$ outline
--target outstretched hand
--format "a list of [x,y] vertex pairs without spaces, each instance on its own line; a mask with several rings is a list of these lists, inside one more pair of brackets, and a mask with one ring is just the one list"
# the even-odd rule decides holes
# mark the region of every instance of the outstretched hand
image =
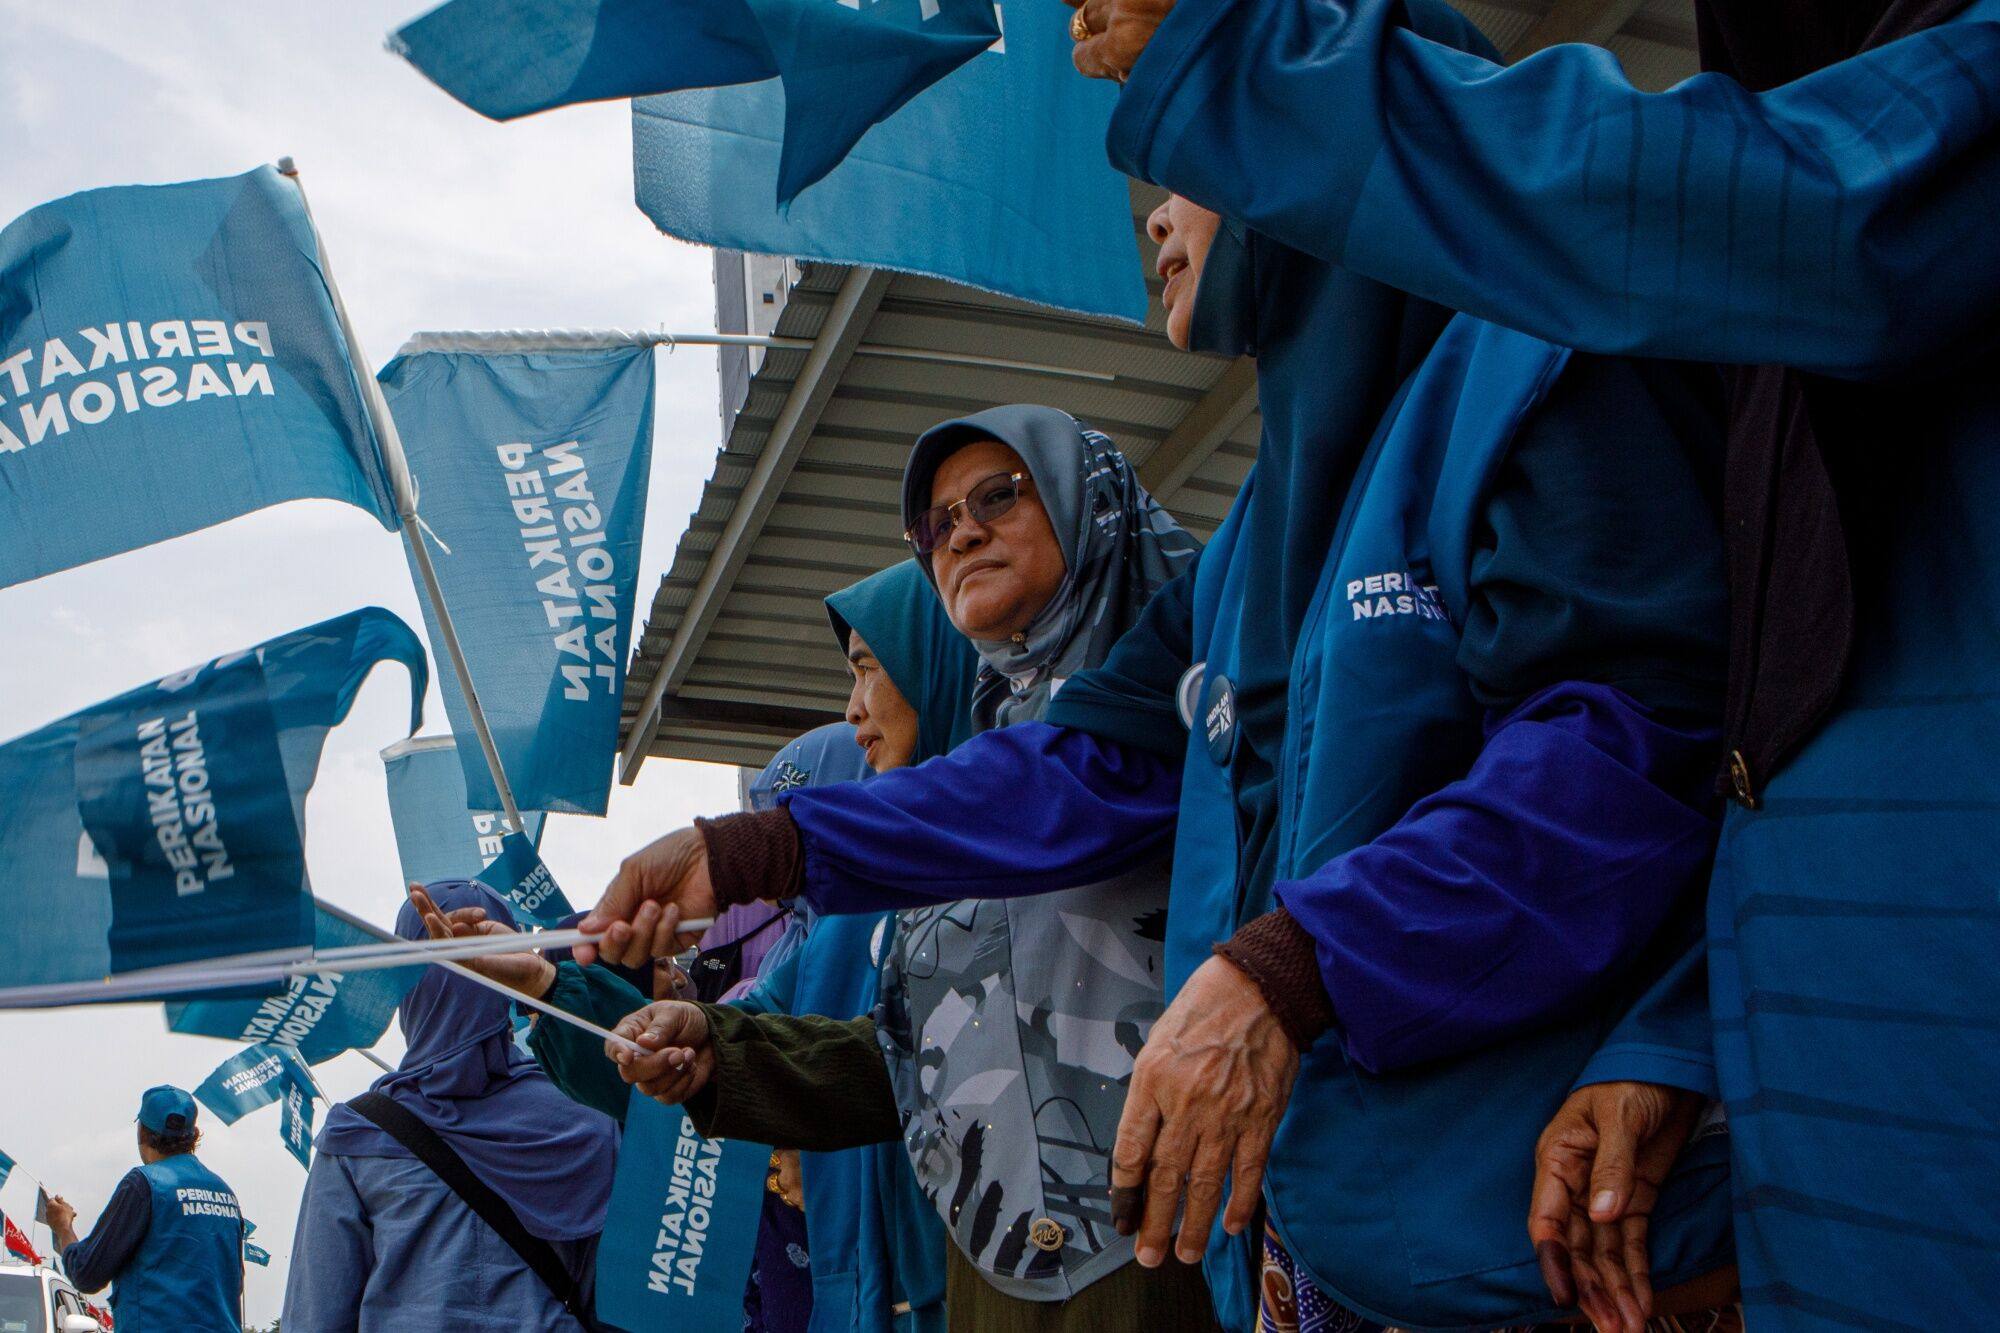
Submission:
[[[505,924],[489,919],[483,907],[463,907],[446,912],[440,909],[421,884],[412,882],[407,886],[410,901],[422,920],[429,938],[437,940],[475,936],[513,935],[517,933]],[[468,968],[536,1000],[544,996],[555,982],[556,967],[538,953],[526,951],[457,960]]]
[[618,1064],[621,1077],[648,1096],[671,1106],[685,1101],[706,1086],[715,1069],[715,1057],[707,1015],[698,1005],[679,1001],[658,1001],[625,1017],[614,1030],[617,1035],[642,1047],[648,1054],[636,1055],[629,1048],[606,1042],[606,1055]]
[[1647,1246],[1649,1218],[1661,1187],[1706,1102],[1699,1094],[1637,1081],[1589,1085],[1573,1092],[1545,1129],[1538,1144],[1529,1229],[1549,1291],[1558,1306],[1577,1305],[1600,1333],[1642,1333],[1654,1307]]
[[680,931],[679,924],[683,919],[712,918],[718,912],[704,842],[698,829],[685,828],[663,836],[625,859],[596,906],[578,924],[583,931],[604,934],[598,944],[579,944],[574,951],[577,962],[587,965],[601,959],[635,969],[649,964],[656,958],[669,957],[698,943],[700,934]]

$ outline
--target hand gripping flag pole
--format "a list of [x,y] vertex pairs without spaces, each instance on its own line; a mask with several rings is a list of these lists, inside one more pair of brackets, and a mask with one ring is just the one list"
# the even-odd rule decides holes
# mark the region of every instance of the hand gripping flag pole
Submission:
[[423,592],[433,611],[445,651],[450,660],[501,805],[503,821],[510,832],[523,832],[524,824],[495,743],[424,540],[417,493],[399,433],[342,300],[295,163],[289,156],[280,159],[276,169],[297,188],[314,238],[317,256],[369,417],[374,428],[392,488],[403,535],[419,573]]

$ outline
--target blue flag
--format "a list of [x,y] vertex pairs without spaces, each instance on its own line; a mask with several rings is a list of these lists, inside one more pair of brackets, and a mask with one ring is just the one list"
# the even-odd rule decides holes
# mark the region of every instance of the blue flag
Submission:
[[293,1067],[297,1057],[291,1049],[260,1042],[245,1048],[222,1062],[193,1092],[196,1099],[226,1125],[232,1125],[250,1112],[280,1100],[289,1084],[297,1075]]
[[[663,231],[698,244],[923,273],[1052,306],[1141,322],[1148,304],[1126,179],[1107,164],[1104,144],[1117,89],[1103,81],[1083,79],[1072,68],[1065,10],[1044,0],[1002,0],[1005,42],[983,52],[871,130],[839,166],[782,212],[770,204],[771,184],[783,177],[790,90],[772,83],[671,93],[634,102],[634,167],[638,205]],[[860,80],[867,74],[844,67],[834,45],[821,69],[829,79]],[[817,13],[852,13],[831,0],[812,0]]]
[[225,656],[90,707],[0,746],[0,988],[93,980],[124,969],[307,947],[313,940],[312,904],[302,854],[304,807],[327,731],[344,718],[369,671],[384,659],[402,662],[412,676],[412,730],[419,721],[429,671],[414,632],[388,611],[369,607]]
[[[381,752],[387,776],[389,802],[402,874],[406,881],[427,884],[438,880],[474,877],[500,854],[505,828],[498,811],[469,809],[464,777],[452,736],[416,737],[393,744]],[[543,812],[523,811],[523,819],[529,839],[538,845],[545,819]]]
[[[420,492],[423,516],[441,544],[434,564],[517,804],[526,809],[602,815],[608,802],[633,616],[651,450],[654,371],[650,348],[621,347],[494,354],[424,350],[397,357],[381,375]],[[501,804],[479,748],[468,744],[458,750],[470,808],[484,810]],[[454,674],[446,673],[440,681],[453,731],[463,738],[475,734]]]
[[264,506],[302,497],[329,497],[360,506],[394,529],[395,510],[300,195],[292,184],[267,167],[237,177],[155,187],[117,187],[79,193],[35,208],[0,231],[0,533],[0,587],[197,530]]
[[603,1320],[624,1330],[737,1328],[761,1217],[771,1150],[765,1146],[738,1140],[703,1139],[680,1108],[661,1106],[635,1089],[631,1093],[606,1222],[596,1261],[596,1310]]
[[[293,977],[284,991],[268,996],[193,999],[166,1004],[167,1025],[171,1031],[271,1045],[293,1050],[309,1064],[319,1064],[351,1049],[369,1049],[382,1038],[404,994],[422,977],[422,966],[338,974],[324,973]],[[320,950],[375,943],[379,938],[320,908],[315,908],[314,946]]]
[[268,1267],[271,1261],[270,1253],[259,1246],[246,1241],[243,1247],[243,1256],[246,1262],[260,1266]]
[[490,118],[508,119],[565,104],[773,80],[781,98],[782,167],[773,179],[776,203],[784,205],[835,167],[867,132],[927,88],[993,44],[1002,35],[993,0],[871,0],[843,5],[824,0],[451,0],[395,33],[391,46],[451,95]]
[[314,1118],[314,1092],[309,1081],[296,1066],[288,1065],[285,1076],[280,1127],[281,1140],[302,1167],[310,1170],[312,1130]]
[[0,1188],[3,1188],[12,1170],[16,1164],[15,1159],[3,1152],[0,1152]]
[[509,901],[517,917],[544,927],[555,928],[574,914],[574,909],[543,863],[533,842],[521,833],[509,833],[504,836],[501,854],[476,877]]

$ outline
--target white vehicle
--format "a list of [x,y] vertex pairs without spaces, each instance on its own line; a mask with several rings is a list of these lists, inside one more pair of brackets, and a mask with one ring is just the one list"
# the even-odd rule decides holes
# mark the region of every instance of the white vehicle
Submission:
[[0,1265],[0,1333],[103,1333],[103,1325],[86,1310],[84,1300],[61,1274],[49,1267],[11,1264]]

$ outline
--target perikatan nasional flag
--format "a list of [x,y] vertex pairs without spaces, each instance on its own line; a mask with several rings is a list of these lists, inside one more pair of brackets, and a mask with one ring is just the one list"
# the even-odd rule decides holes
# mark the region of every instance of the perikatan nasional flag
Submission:
[[[931,87],[865,135],[840,164],[785,212],[770,206],[771,183],[782,177],[790,89],[771,83],[673,93],[634,101],[633,144],[638,205],[660,229],[695,244],[917,272],[1059,308],[1143,322],[1148,304],[1127,180],[1108,165],[1104,145],[1117,90],[1108,82],[1081,78],[1072,67],[1066,10],[1048,0],[1001,0],[1006,38]],[[814,0],[830,12],[842,9],[834,0]]]
[[287,1086],[287,1077],[297,1056],[290,1048],[260,1043],[249,1046],[224,1060],[194,1091],[195,1099],[212,1111],[224,1125],[232,1125],[250,1112],[280,1100]]
[[[652,442],[654,371],[651,349],[627,344],[582,350],[428,351],[420,338],[380,373],[435,542],[433,559],[484,713],[520,809],[603,815],[608,801],[632,623]],[[501,805],[479,747],[466,743],[458,751],[469,808],[488,811]],[[453,734],[470,738],[475,729],[453,673],[440,679]],[[426,599],[425,611],[433,642],[440,632]]]
[[[470,809],[454,736],[430,736],[402,740],[380,751],[386,773],[389,803],[403,880],[423,884],[441,880],[474,878],[500,855],[506,828],[499,811]],[[541,811],[522,812],[529,842],[538,844],[546,816]]]
[[867,0],[847,5],[826,0],[452,0],[396,32],[391,46],[451,95],[490,118],[507,119],[565,104],[766,81],[782,101],[780,167],[774,176],[760,182],[767,202],[782,207],[833,169],[866,133],[920,93],[988,48],[1002,36],[994,0]]
[[304,805],[328,730],[345,718],[369,670],[383,660],[401,661],[412,678],[411,731],[418,727],[429,670],[414,631],[385,609],[366,608],[201,664],[63,718],[0,747],[0,988],[89,980],[116,972],[273,950],[302,950],[314,941],[313,908],[303,858]]
[[0,231],[0,534],[0,587],[200,529],[262,507],[309,496],[344,500],[397,527],[393,503],[304,207],[296,187],[268,166],[241,176],[154,187],[114,187],[75,194],[35,208]]
[[[406,992],[422,977],[422,965],[403,968],[367,970],[344,974],[328,972],[292,977],[284,990],[272,995],[193,999],[166,1003],[167,1028],[177,1032],[294,1049],[309,1064],[319,1064],[351,1049],[370,1049],[381,1039]],[[371,934],[315,905],[313,942],[317,951],[378,943],[382,936]]]

